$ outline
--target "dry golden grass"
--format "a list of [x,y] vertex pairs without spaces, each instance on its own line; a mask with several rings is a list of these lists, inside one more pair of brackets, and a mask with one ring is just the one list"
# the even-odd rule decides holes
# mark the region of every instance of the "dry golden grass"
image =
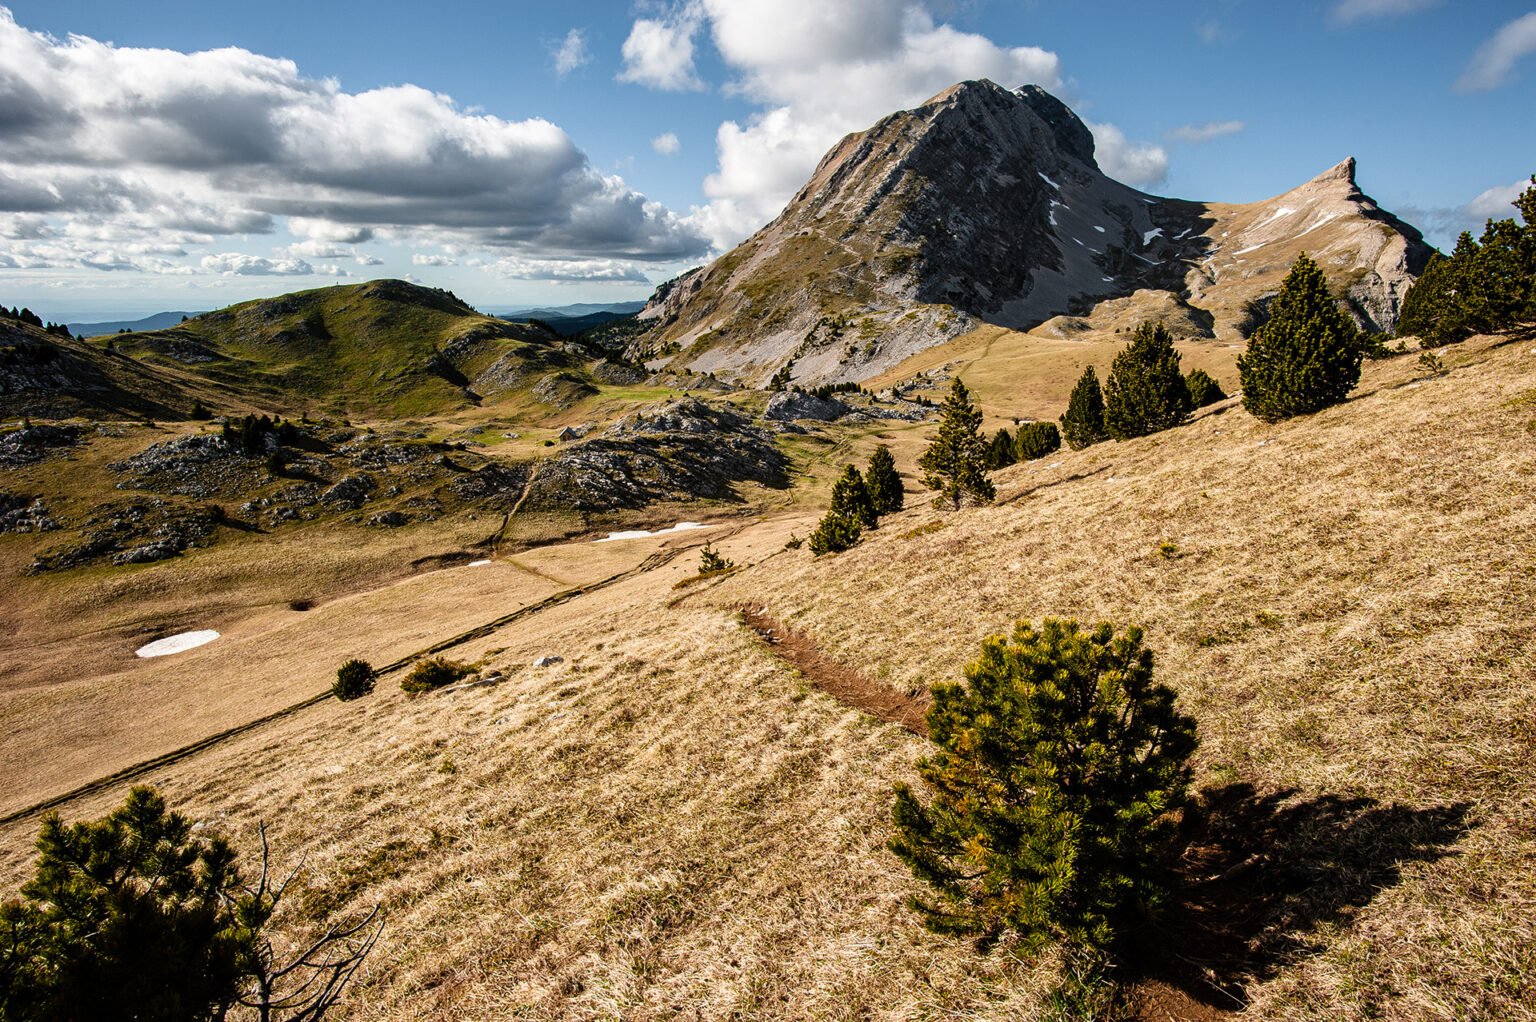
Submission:
[[[453,653],[506,671],[505,683],[407,700],[390,681],[359,704],[324,704],[148,777],[177,805],[253,847],[255,822],[269,820],[280,855],[309,858],[304,891],[281,922],[290,933],[381,900],[391,913],[384,935],[338,1019],[1044,1018],[1054,962],[1021,963],[926,934],[900,903],[914,883],[885,848],[891,784],[911,777],[924,742],[812,691],[721,608],[750,600],[821,644],[824,650],[899,690],[956,677],[984,635],[1048,613],[1144,624],[1163,678],[1201,722],[1198,782],[1206,789],[1254,788],[1247,821],[1270,843],[1255,857],[1270,929],[1237,932],[1252,945],[1252,976],[1234,978],[1251,1018],[1536,1019],[1536,656],[1530,621],[1536,594],[1535,353],[1480,340],[1445,352],[1450,375],[1415,383],[1410,359],[1369,365],[1357,398],[1311,418],[1267,428],[1228,404],[1171,433],[1059,456],[999,473],[997,505],[941,516],[916,499],[851,552],[818,561],[782,542],[815,520],[804,513],[750,526],[714,544],[745,570],[678,591],[674,583],[698,570],[693,556],[542,612]],[[28,871],[35,820],[0,828],[0,880],[11,890]],[[71,803],[69,818],[100,815],[123,796],[114,790]],[[566,657],[552,669],[527,666],[546,653]]]

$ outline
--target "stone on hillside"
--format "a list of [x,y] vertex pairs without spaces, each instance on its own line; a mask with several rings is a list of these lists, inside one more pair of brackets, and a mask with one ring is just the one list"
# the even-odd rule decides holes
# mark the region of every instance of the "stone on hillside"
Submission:
[[764,414],[766,419],[782,421],[801,419],[821,421],[833,421],[850,414],[855,410],[835,398],[822,398],[810,393],[795,391],[781,391],[771,396]]

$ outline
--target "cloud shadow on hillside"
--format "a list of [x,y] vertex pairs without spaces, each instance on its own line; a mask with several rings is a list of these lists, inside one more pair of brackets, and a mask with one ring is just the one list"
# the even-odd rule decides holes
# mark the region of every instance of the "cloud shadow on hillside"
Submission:
[[1296,801],[1294,789],[1261,796],[1248,784],[1235,784],[1203,793],[1199,810],[1191,814],[1171,902],[1130,964],[1140,976],[1174,985],[1201,1003],[1232,1011],[1247,1005],[1247,986],[1272,977],[1286,964],[1321,949],[1311,936],[1323,927],[1345,923],[1383,891],[1400,883],[1405,864],[1433,862],[1455,853],[1453,847],[1470,829],[1469,804],[1417,808],[1328,795]]

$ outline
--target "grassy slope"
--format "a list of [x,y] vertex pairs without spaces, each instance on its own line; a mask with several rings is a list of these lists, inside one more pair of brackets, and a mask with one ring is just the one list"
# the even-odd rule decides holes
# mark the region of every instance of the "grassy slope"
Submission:
[[[1409,360],[1368,365],[1362,391],[1344,407],[1271,428],[1227,405],[1174,432],[1001,472],[996,506],[942,516],[917,501],[852,552],[822,561],[780,547],[806,516],[770,521],[721,544],[723,554],[751,567],[675,602],[672,584],[694,568],[683,562],[530,619],[468,651],[509,671],[503,686],[411,701],[389,690],[351,707],[332,704],[153,777],[178,804],[252,845],[256,820],[272,820],[275,848],[310,865],[286,923],[295,935],[324,915],[383,901],[391,914],[382,942],[339,1018],[1038,1018],[1049,964],[1021,965],[924,934],[901,904],[912,883],[884,849],[890,784],[909,777],[923,743],[808,691],[720,609],[740,599],[760,603],[846,660],[902,689],[956,676],[985,634],[1049,613],[1143,623],[1165,678],[1201,721],[1200,785],[1245,783],[1303,809],[1342,796],[1349,809],[1303,816],[1326,857],[1285,878],[1292,912],[1256,942],[1275,951],[1246,991],[1258,1018],[1536,1019],[1536,832],[1536,697],[1529,614],[1536,597],[1536,456],[1528,440],[1536,410],[1536,359],[1529,346],[1474,343],[1446,352],[1450,375],[1415,383]],[[0,833],[0,871],[11,888],[26,869],[33,822]],[[117,792],[70,806],[70,815],[98,814],[122,796]],[[551,670],[526,666],[549,652],[567,659]]]

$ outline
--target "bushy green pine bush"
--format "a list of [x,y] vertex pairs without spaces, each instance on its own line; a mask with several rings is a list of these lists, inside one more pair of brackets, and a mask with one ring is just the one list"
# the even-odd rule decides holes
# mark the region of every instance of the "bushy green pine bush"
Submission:
[[1253,334],[1246,352],[1237,359],[1245,409],[1267,423],[1311,413],[1343,401],[1359,380],[1362,352],[1357,329],[1330,293],[1322,270],[1303,252],[1292,267],[1270,309],[1270,319]]
[[1227,396],[1218,382],[1204,370],[1198,368],[1191,371],[1186,377],[1186,384],[1190,398],[1191,407],[1195,409],[1203,408],[1220,401],[1225,400]]
[[1015,440],[1015,452],[1018,461],[1028,461],[1045,457],[1059,450],[1061,443],[1061,434],[1054,422],[1037,422],[1024,423],[1019,427]]
[[986,456],[986,467],[990,470],[996,470],[1010,466],[1018,461],[1016,452],[1014,435],[1005,428],[1000,428],[993,436],[988,445]]
[[1066,442],[1073,450],[1079,450],[1108,438],[1104,418],[1104,397],[1094,366],[1087,366],[1070,395],[1068,407],[1060,419],[1061,431]]
[[1155,868],[1172,833],[1171,813],[1185,801],[1191,773],[1188,761],[1197,745],[1195,721],[1177,710],[1173,690],[1153,680],[1153,658],[1136,627],[1117,635],[1108,623],[1085,631],[1074,621],[1047,618],[1039,630],[1020,620],[1009,638],[993,636],[984,641],[980,658],[965,669],[966,684],[937,684],[927,720],[935,751],[917,764],[928,797],[898,784],[893,812],[896,834],[889,846],[937,896],[910,902],[935,932],[977,937],[984,945],[1011,931],[1029,948],[1054,940],[1086,949],[1114,950],[1133,925],[1163,900]]
[[845,466],[844,473],[834,484],[828,513],[850,515],[858,521],[863,529],[877,529],[879,515],[864,479],[856,466],[850,464]]
[[374,689],[376,681],[376,673],[368,662],[356,658],[345,661],[338,669],[336,679],[332,687],[332,694],[341,701],[350,701],[371,693]]
[[1172,335],[1161,323],[1143,322],[1135,330],[1130,344],[1115,356],[1105,388],[1104,401],[1104,421],[1107,432],[1118,441],[1146,435],[1176,426],[1185,421],[1191,409],[1189,392],[1180,368],[1180,356],[1174,347]]
[[821,520],[809,539],[811,552],[818,557],[827,553],[837,553],[849,549],[858,543],[862,534],[861,524],[856,516],[843,512],[829,511]]

